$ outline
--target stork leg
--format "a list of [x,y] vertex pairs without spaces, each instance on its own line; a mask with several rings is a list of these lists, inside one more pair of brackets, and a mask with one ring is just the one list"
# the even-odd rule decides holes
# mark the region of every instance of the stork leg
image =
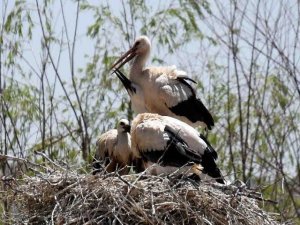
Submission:
[[106,172],[110,173],[115,171],[117,164],[117,162],[113,160],[111,160],[109,164],[108,164],[106,168]]
[[129,174],[130,168],[130,167],[126,165],[122,165],[118,164],[117,166],[118,170],[117,170],[120,176],[121,175],[125,175]]
[[137,173],[143,172],[145,169],[145,165],[143,160],[141,159],[143,158],[138,158],[136,159],[132,162],[132,163],[134,171]]

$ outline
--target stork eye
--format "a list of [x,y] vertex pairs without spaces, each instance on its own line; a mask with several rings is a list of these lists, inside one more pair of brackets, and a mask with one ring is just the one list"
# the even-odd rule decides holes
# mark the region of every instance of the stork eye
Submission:
[[137,41],[135,44],[137,47],[140,43],[140,41]]
[[120,125],[123,126],[126,124],[124,122],[120,122]]

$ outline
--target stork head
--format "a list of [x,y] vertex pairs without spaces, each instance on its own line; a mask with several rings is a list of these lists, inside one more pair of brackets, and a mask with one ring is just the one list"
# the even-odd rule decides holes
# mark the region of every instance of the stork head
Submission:
[[121,119],[118,123],[117,127],[118,133],[124,133],[128,132],[129,134],[131,126],[130,125],[128,120],[126,119]]
[[133,46],[134,47],[137,49],[135,51],[137,55],[140,55],[149,54],[151,46],[151,43],[148,37],[146,36],[141,36],[137,38]]
[[142,56],[145,58],[147,58],[150,52],[151,44],[149,38],[146,36],[142,36],[138,37],[131,48],[124,54],[112,65],[111,69],[118,69],[122,67],[123,65],[131,60],[136,56]]

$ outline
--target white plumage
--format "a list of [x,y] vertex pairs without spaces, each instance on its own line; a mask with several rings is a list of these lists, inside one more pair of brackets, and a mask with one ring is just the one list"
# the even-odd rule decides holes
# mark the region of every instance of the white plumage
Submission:
[[[129,82],[138,89],[138,93],[136,92],[130,95],[133,107],[137,113],[150,112],[173,117],[183,121],[194,127],[201,125],[209,128],[210,130],[214,123],[213,118],[201,101],[201,100],[196,97],[195,91],[188,82],[196,82],[187,76],[187,74],[183,71],[176,69],[176,66],[160,67],[144,67],[149,55],[151,46],[149,39],[145,36],[140,36],[135,42],[132,48],[122,56],[120,58],[112,67],[117,69],[124,65],[128,61],[133,60],[130,71]],[[141,97],[135,97],[135,95],[141,95]]]
[[93,164],[94,169],[99,170],[101,167],[100,163],[103,162],[107,172],[113,172],[119,170],[120,174],[128,174],[129,170],[129,166],[131,165],[133,158],[132,159],[131,143],[130,128],[129,121],[125,119],[122,119],[118,122],[117,129],[112,129],[101,135],[99,137],[96,144],[97,147],[95,155],[95,160]]
[[[205,138],[200,136],[200,135],[194,128],[183,122],[171,117],[158,115],[158,114],[143,113],[138,115],[133,121],[131,130],[132,150],[134,157],[142,159],[144,162],[145,167],[147,167],[153,163],[156,163],[163,167],[173,167],[177,169],[190,163],[200,164],[203,169],[203,173],[215,178],[219,183],[224,183],[221,173],[216,164],[217,154],[215,151]],[[163,171],[161,167],[159,171]]]

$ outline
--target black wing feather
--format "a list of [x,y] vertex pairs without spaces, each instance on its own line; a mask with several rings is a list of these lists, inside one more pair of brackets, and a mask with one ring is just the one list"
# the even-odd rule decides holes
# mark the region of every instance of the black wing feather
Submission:
[[217,160],[218,156],[216,151],[215,150],[211,145],[207,139],[204,135],[200,134],[200,138],[204,140],[204,141],[207,145],[209,150],[211,153],[212,157],[216,160]]
[[179,137],[177,133],[172,130],[169,126],[165,126],[165,132],[169,135],[169,139],[167,143],[167,147],[164,149],[148,151],[143,152],[142,155],[143,159],[154,163],[158,163],[162,166],[168,166],[181,167],[191,162],[200,163],[201,161],[201,156],[191,151],[188,146],[184,141],[183,139]]
[[178,132],[174,131],[170,126],[166,125],[164,131],[168,134],[169,138],[166,149],[147,151],[142,153],[143,160],[150,161],[154,163],[158,163],[162,166],[170,166],[181,167],[191,162],[203,165],[203,172],[216,179],[217,182],[224,184],[224,180],[222,176],[221,172],[217,166],[215,160],[218,157],[216,152],[209,143],[206,138],[202,138],[207,144],[207,148],[205,149],[204,154],[198,154],[191,149],[189,147],[185,141],[178,135]]
[[198,121],[200,121],[206,124],[208,129],[211,130],[214,125],[214,121],[212,116],[208,110],[204,105],[201,100],[196,98],[195,96],[191,96],[189,99],[185,100],[174,106],[169,108],[173,113],[179,116],[183,116],[187,117],[190,121],[194,123]]
[[207,126],[210,131],[214,125],[214,121],[212,116],[208,110],[204,105],[200,99],[196,98],[196,95],[194,90],[191,86],[186,80],[189,80],[195,82],[195,81],[189,78],[185,77],[178,77],[177,79],[191,90],[192,94],[187,100],[183,101],[178,104],[174,106],[169,108],[173,113],[179,116],[183,116],[187,117],[190,121],[194,123],[198,121],[204,122]]
[[197,96],[196,95],[194,88],[187,82],[187,80],[192,82],[196,84],[197,82],[190,78],[185,76],[180,76],[176,78],[178,81],[188,87],[192,93],[193,96]]
[[191,78],[190,78],[186,76],[178,76],[177,80],[178,79],[181,79],[190,81],[194,83],[195,84],[197,84],[197,82]]
[[118,69],[117,69],[112,73],[115,73],[122,83],[123,85],[126,89],[129,95],[135,94],[136,93],[136,89],[133,86],[131,81]]
[[216,181],[223,184],[225,183],[222,175],[220,170],[219,169],[216,164],[213,156],[209,148],[206,148],[206,149],[203,156],[202,157],[202,162],[201,164],[203,167],[204,168],[202,172],[205,173],[214,178],[216,178]]

